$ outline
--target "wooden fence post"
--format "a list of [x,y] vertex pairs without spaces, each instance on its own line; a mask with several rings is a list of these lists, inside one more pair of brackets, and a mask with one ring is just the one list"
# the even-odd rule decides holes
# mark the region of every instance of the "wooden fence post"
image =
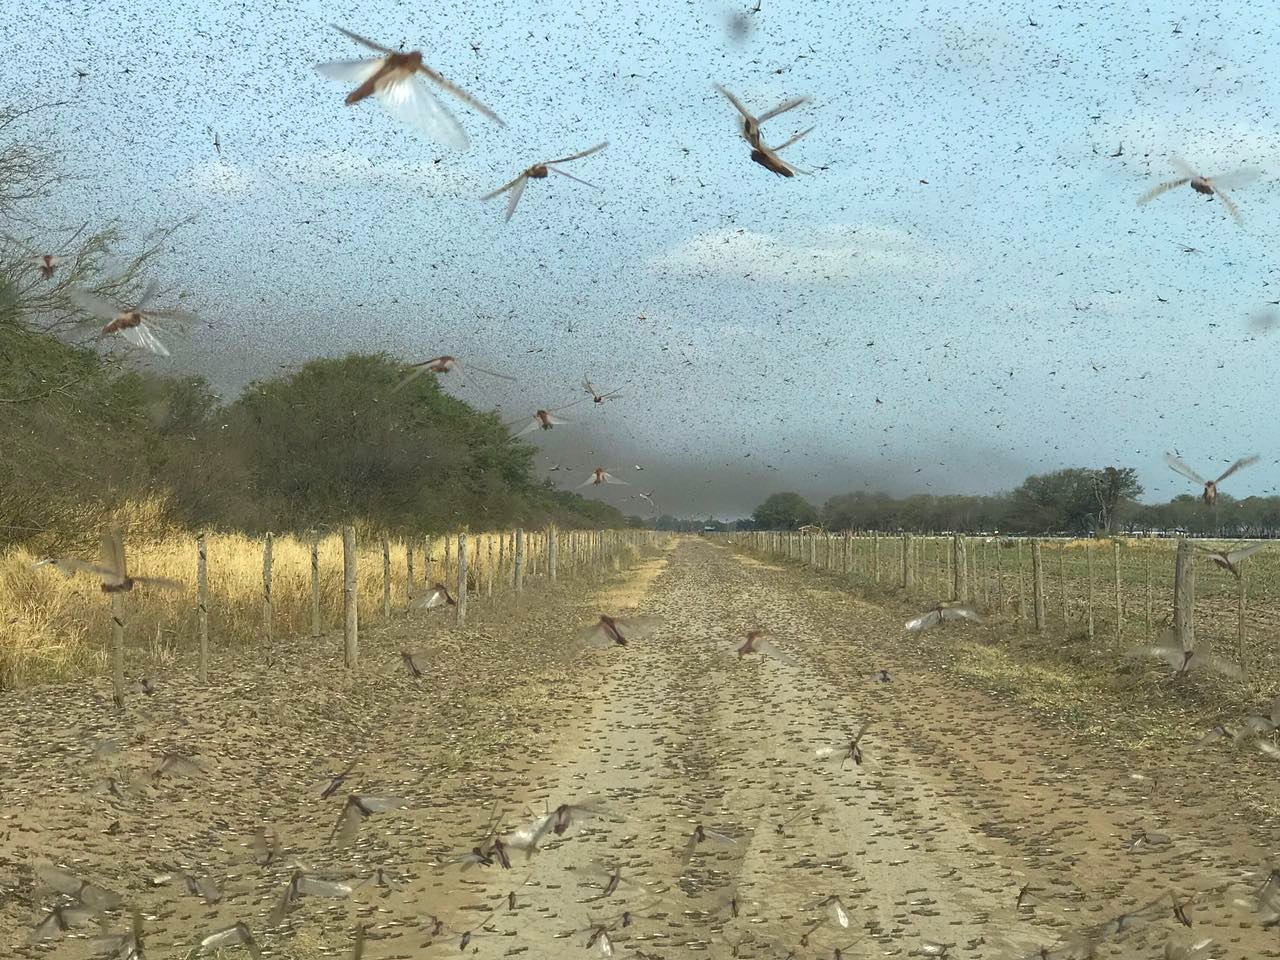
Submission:
[[489,535],[486,542],[487,550],[486,575],[486,596],[492,598],[495,573],[494,556],[494,536]]
[[523,590],[524,568],[524,546],[525,538],[523,528],[518,528],[515,532],[514,561],[514,570],[513,575],[515,592],[519,595]]
[[1064,543],[1058,543],[1060,595],[1063,628],[1069,627],[1069,610],[1068,589],[1065,565],[1066,549]]
[[910,533],[904,533],[902,537],[902,558],[901,583],[904,590],[909,591],[914,588],[914,573],[911,562],[911,553],[912,537]]
[[557,529],[552,525],[547,528],[546,534],[548,546],[548,577],[551,582],[556,582],[558,577],[558,544],[559,538]]
[[198,683],[205,686],[208,681],[208,582],[206,537],[202,533],[197,539],[197,626],[199,647],[198,670]]
[[1151,556],[1156,551],[1148,548],[1147,553],[1147,636],[1151,636],[1151,611],[1152,597],[1155,593],[1155,589],[1152,585],[1151,574]]
[[265,641],[269,648],[273,641],[273,625],[274,615],[273,592],[273,536],[269,531],[265,538],[263,556],[263,615]]
[[1025,619],[1026,614],[1025,595],[1025,582],[1023,552],[1023,538],[1017,539],[1017,570],[1018,590],[1017,613],[1020,620]]
[[934,543],[936,554],[937,579],[938,583],[936,592],[939,598],[949,595],[953,588],[952,559],[951,543],[944,536],[939,536]]
[[312,636],[317,638],[321,636],[323,631],[321,609],[321,593],[318,550],[319,533],[314,531],[311,546],[311,604]]
[[358,661],[358,561],[355,531],[354,527],[344,526],[342,530],[344,582],[344,660],[348,668],[356,668]]
[[1113,562],[1115,597],[1115,613],[1116,617],[1115,634],[1115,641],[1117,648],[1121,645],[1122,637],[1123,609],[1123,599],[1120,569],[1120,544],[1117,538],[1113,543]]
[[1000,542],[1000,534],[996,534],[996,608],[1005,610],[1005,547]]
[[872,565],[873,581],[878,584],[880,580],[880,544],[878,530],[873,531],[873,542]]
[[1036,631],[1041,633],[1045,628],[1045,597],[1044,574],[1042,554],[1042,543],[1038,540],[1032,540],[1032,547],[1034,624]]
[[1237,607],[1237,662],[1243,676],[1247,676],[1248,668],[1246,661],[1246,631],[1245,626],[1246,610],[1247,578],[1246,571],[1247,567],[1243,567],[1240,571],[1238,586]]
[[955,534],[953,540],[953,569],[954,573],[953,590],[953,600],[966,603],[969,599],[969,587],[967,573],[966,546],[963,534]]
[[939,594],[942,595],[944,590],[949,593],[954,593],[955,576],[953,570],[954,536],[952,544],[946,544],[944,540],[939,540],[940,561],[942,577],[939,583]]
[[414,580],[414,557],[412,545],[412,538],[406,538],[406,607],[412,604],[415,585]]
[[384,619],[391,619],[391,571],[390,546],[388,538],[384,536],[382,540],[383,580],[383,611]]
[[427,589],[431,589],[436,581],[443,582],[445,578],[434,575],[434,570],[432,554],[433,542],[433,538],[429,536],[424,538],[424,563],[423,572],[424,583]]
[[1194,650],[1195,641],[1194,622],[1194,602],[1195,580],[1194,557],[1192,546],[1187,539],[1178,539],[1175,561],[1173,624],[1184,651]]
[[1092,641],[1095,636],[1095,630],[1094,607],[1095,599],[1092,542],[1088,541],[1085,548],[1086,552],[1087,600],[1087,636]]
[[465,528],[458,536],[458,549],[457,556],[458,578],[456,617],[456,621],[459,626],[464,625],[466,620],[468,589],[468,572],[467,533]]
[[112,624],[113,702],[117,708],[123,709],[125,700],[124,634],[125,630],[124,591],[116,591],[111,593]]

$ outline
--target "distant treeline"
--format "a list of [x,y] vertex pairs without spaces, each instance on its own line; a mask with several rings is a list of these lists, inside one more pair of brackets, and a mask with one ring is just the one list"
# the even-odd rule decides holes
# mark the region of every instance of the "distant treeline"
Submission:
[[819,508],[794,492],[771,494],[754,512],[750,521],[738,521],[738,527],[786,530],[817,523],[830,530],[1001,532],[1030,535],[1185,531],[1194,535],[1228,537],[1280,537],[1280,497],[1251,497],[1239,500],[1220,492],[1217,507],[1207,507],[1195,493],[1183,494],[1163,504],[1142,504],[1136,500],[1144,493],[1132,468],[1074,468],[1032,476],[1011,492],[991,496],[917,495],[900,498],[883,493],[852,493],[831,497]]

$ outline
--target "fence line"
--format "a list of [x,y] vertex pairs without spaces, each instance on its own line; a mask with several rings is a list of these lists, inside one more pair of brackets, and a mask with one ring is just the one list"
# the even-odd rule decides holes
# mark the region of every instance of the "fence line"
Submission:
[[[359,663],[359,628],[367,623],[386,622],[412,607],[417,584],[447,583],[456,593],[456,623],[465,624],[469,605],[514,597],[540,577],[565,583],[602,576],[610,568],[617,570],[669,534],[644,530],[523,530],[457,535],[434,539],[439,555],[431,556],[432,539],[359,538],[351,526],[300,540],[268,534],[258,541],[238,534],[211,534],[127,544],[130,571],[141,576],[165,576],[189,585],[184,590],[162,591],[145,587],[112,594],[108,605],[92,582],[79,577],[68,580],[48,566],[33,568],[33,558],[20,549],[0,557],[0,608],[18,610],[24,617],[0,645],[0,687],[20,685],[24,679],[45,677],[48,664],[62,664],[68,673],[82,673],[84,660],[101,662],[106,651],[114,699],[122,704],[126,696],[126,636],[135,650],[150,635],[176,636],[175,645],[189,644],[196,657],[193,666],[200,684],[211,682],[210,651],[232,643],[260,643],[269,658],[275,639],[324,634],[325,610],[332,625],[340,616],[343,660],[353,669]],[[415,576],[415,552],[424,557],[423,580]],[[261,550],[260,580],[252,568]],[[24,641],[12,635],[25,629]]]
[[[997,620],[1003,616],[1039,634],[1060,629],[1113,652],[1129,645],[1152,642],[1169,624],[1177,628],[1186,648],[1208,650],[1234,660],[1255,677],[1280,678],[1280,645],[1270,642],[1280,631],[1280,543],[1239,563],[1241,578],[1211,560],[1210,542],[1115,538],[1110,544],[1111,570],[1095,570],[1095,548],[1105,549],[1105,541],[1084,539],[903,535],[895,536],[899,575],[886,577],[879,555],[888,536],[857,531],[837,533],[748,531],[711,535],[759,555],[822,571],[872,593],[888,593],[929,604],[945,601],[974,601]],[[1049,600],[1057,600],[1050,625]],[[1167,591],[1163,605],[1156,591]]]

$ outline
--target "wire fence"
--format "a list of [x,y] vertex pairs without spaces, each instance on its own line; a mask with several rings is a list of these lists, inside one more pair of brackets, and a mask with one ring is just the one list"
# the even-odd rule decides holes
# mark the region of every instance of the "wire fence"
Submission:
[[[278,642],[342,631],[344,653],[350,666],[357,660],[359,626],[383,623],[430,602],[434,614],[465,624],[468,607],[510,600],[553,581],[597,578],[621,567],[665,535],[643,530],[562,530],[550,527],[412,538],[358,537],[352,528],[330,530],[308,539],[290,536],[254,538],[236,534],[188,534],[130,538],[125,544],[129,575],[140,580],[132,590],[106,593],[100,580],[84,573],[68,577],[19,547],[0,552],[0,620],[7,628],[0,636],[0,689],[105,672],[109,661],[115,682],[123,683],[125,647],[131,663],[191,663],[202,680],[208,676],[209,649],[252,644],[270,664]],[[148,576],[179,580],[181,589],[166,590],[146,585]],[[449,596],[428,601],[438,584]]]
[[[884,590],[931,605],[940,602],[972,602],[993,618],[1029,632],[1081,635],[1117,650],[1158,639],[1174,623],[1177,540],[1153,538],[1080,539],[812,533],[757,531],[713,535],[750,552],[827,571],[866,591]],[[1238,542],[1187,540],[1192,557],[1191,608],[1187,628],[1195,649],[1233,660],[1254,679],[1280,678],[1280,652],[1275,641],[1280,623],[1280,543],[1235,563],[1236,573],[1214,561],[1214,555],[1240,546]],[[1037,629],[1035,553],[1039,552],[1040,622]]]

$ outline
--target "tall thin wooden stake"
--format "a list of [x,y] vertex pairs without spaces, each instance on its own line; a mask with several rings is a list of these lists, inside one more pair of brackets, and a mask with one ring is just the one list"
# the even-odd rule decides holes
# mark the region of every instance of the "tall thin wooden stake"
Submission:
[[125,675],[124,652],[125,617],[124,608],[124,591],[116,591],[111,594],[112,625],[113,701],[117,708],[123,709],[125,701]]
[[406,606],[412,603],[415,586],[414,555],[412,544],[412,538],[406,540]]
[[457,560],[458,576],[456,616],[457,625],[461,626],[465,624],[466,620],[468,592],[468,568],[467,533],[465,529],[458,536],[458,545]]
[[1123,609],[1123,598],[1120,569],[1120,545],[1119,540],[1113,540],[1113,558],[1115,613],[1116,618],[1115,631],[1115,643],[1118,649],[1122,641]]
[[273,597],[273,534],[268,532],[265,538],[263,556],[263,625],[265,641],[269,651],[273,640],[274,602]]
[[342,529],[343,547],[344,590],[344,660],[347,667],[353,669],[358,665],[358,558],[355,531],[354,527],[344,525]]
[[494,561],[494,537],[491,535],[486,538],[486,597],[492,597],[495,572]]
[[1248,665],[1246,661],[1246,603],[1247,585],[1246,574],[1247,564],[1242,564],[1238,585],[1237,606],[1237,662],[1244,677],[1248,675]]
[[197,624],[199,648],[198,671],[198,681],[202,686],[208,683],[208,582],[206,538],[202,533],[197,540]]
[[323,632],[321,609],[321,593],[318,548],[319,534],[314,532],[311,545],[311,604],[312,638],[319,638]]
[[554,526],[549,526],[546,532],[548,547],[548,574],[550,582],[556,582],[558,577],[558,547],[559,537],[558,532]]
[[960,602],[968,602],[970,598],[969,593],[969,588],[965,538],[962,534],[955,534],[953,541],[953,560],[954,576],[953,599]]
[[383,613],[384,619],[390,619],[391,615],[391,569],[390,546],[388,538],[384,536],[382,540],[383,580]]
[[1059,542],[1058,546],[1060,594],[1062,623],[1065,629],[1069,624],[1069,610],[1068,589],[1065,564],[1066,548],[1065,543]]
[[914,572],[911,561],[912,556],[911,552],[912,538],[911,533],[904,533],[902,537],[902,554],[901,585],[906,592],[914,589]]
[[1175,629],[1185,651],[1194,650],[1195,644],[1194,615],[1195,572],[1193,547],[1187,539],[1179,539],[1175,561],[1174,602],[1173,619]]
[[1003,577],[1003,565],[1002,561],[1003,547],[998,535],[995,544],[995,554],[996,576],[997,608],[1002,609],[1006,607]]
[[1045,628],[1045,597],[1044,574],[1042,555],[1042,546],[1040,540],[1033,540],[1032,545],[1034,620],[1036,632],[1042,632]]
[[1094,604],[1095,600],[1092,541],[1088,541],[1086,545],[1087,608],[1087,635],[1090,640],[1094,640],[1095,634]]
[[523,591],[525,552],[525,534],[523,528],[517,528],[515,534],[513,579],[515,592],[519,594]]
[[1151,579],[1151,559],[1152,555],[1155,551],[1148,547],[1147,552],[1147,636],[1151,636],[1151,607],[1153,595],[1155,595],[1155,589],[1152,588]]
[[1023,541],[1020,537],[1017,542],[1017,571],[1018,591],[1017,614],[1020,620],[1025,619],[1026,613],[1025,594],[1023,548]]

